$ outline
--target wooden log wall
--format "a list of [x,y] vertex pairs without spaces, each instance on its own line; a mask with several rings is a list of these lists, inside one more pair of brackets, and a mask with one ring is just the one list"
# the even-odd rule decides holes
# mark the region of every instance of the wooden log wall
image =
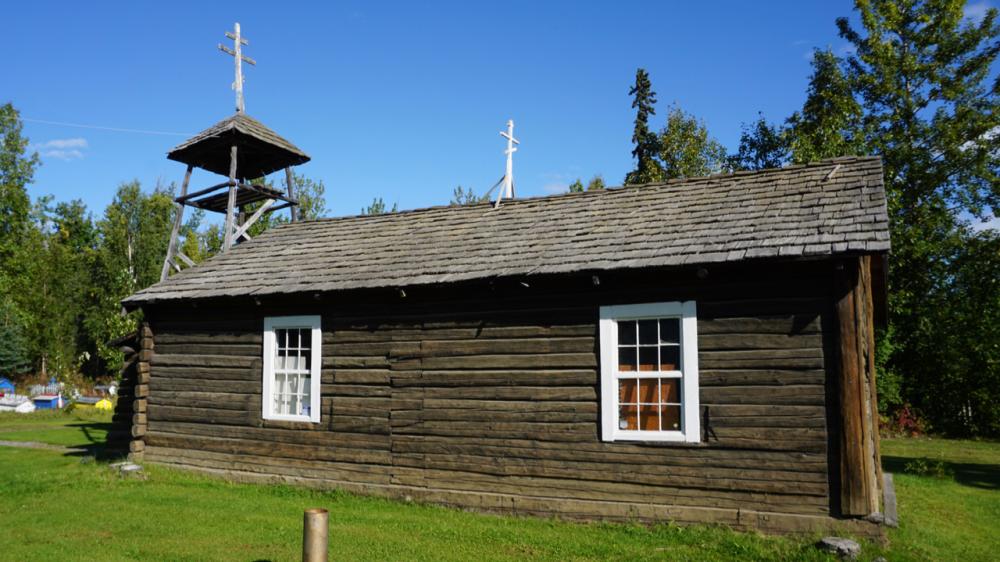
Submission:
[[836,305],[836,312],[839,336],[838,379],[841,424],[839,437],[840,459],[840,512],[845,515],[864,516],[878,512],[880,507],[882,478],[879,445],[874,359],[874,331],[872,295],[871,257],[865,256],[842,263],[836,274],[839,295]]
[[[833,435],[828,392],[835,321],[831,265],[817,264],[770,271],[775,277],[738,271],[705,281],[693,271],[566,280],[444,290],[383,291],[334,300],[331,296],[275,299],[258,304],[227,303],[147,309],[156,340],[155,355],[150,344],[147,426],[142,429],[147,460],[260,480],[275,478],[302,484],[421,499],[484,509],[593,518],[668,518],[678,521],[718,521],[749,528],[794,527],[789,521],[828,521],[835,511],[830,482],[840,482],[827,457]],[[601,442],[597,326],[599,305],[685,299],[697,299],[703,442],[698,444]],[[264,316],[320,313],[323,325],[321,424],[261,420],[261,333]]]
[[112,419],[113,428],[108,434],[106,442],[106,452],[114,455],[125,454],[133,461],[142,461],[145,446],[144,439],[147,426],[147,403],[150,375],[150,360],[153,355],[153,338],[152,331],[148,323],[143,323],[135,334],[121,341],[121,348],[126,355],[117,396],[117,400]]

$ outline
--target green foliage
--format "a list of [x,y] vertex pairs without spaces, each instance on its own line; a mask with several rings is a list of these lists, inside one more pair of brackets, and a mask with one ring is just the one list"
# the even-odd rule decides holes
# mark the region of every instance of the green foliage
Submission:
[[368,207],[361,210],[361,215],[377,215],[397,212],[397,204],[394,203],[391,209],[387,209],[386,205],[381,197],[376,197]]
[[917,458],[907,461],[904,466],[903,471],[908,474],[938,478],[951,478],[955,475],[947,463],[940,459]]
[[312,220],[324,218],[330,213],[326,203],[325,186],[323,180],[315,180],[293,172],[295,187],[295,195],[299,202],[297,220]]
[[727,154],[724,146],[710,135],[704,123],[678,107],[672,106],[668,113],[666,125],[659,134],[659,159],[663,175],[661,179],[668,179],[703,176],[722,171],[727,166]]
[[124,358],[117,349],[108,347],[107,342],[135,330],[137,318],[135,313],[125,317],[120,314],[120,300],[132,293],[158,281],[174,218],[173,189],[158,186],[150,193],[144,193],[138,181],[121,184],[115,197],[96,226],[101,242],[95,253],[90,299],[83,320],[97,358],[93,369],[96,374],[105,370],[118,371]]
[[606,186],[602,176],[598,174],[590,179],[585,187],[582,180],[578,178],[568,186],[569,193],[575,193],[594,190],[601,190],[606,188]]
[[50,371],[62,376],[79,368],[81,359],[87,359],[93,348],[86,337],[83,324],[89,301],[93,296],[92,276],[95,265],[98,235],[91,218],[82,202],[76,201],[51,206],[51,196],[37,199],[33,213],[35,226],[25,244],[35,258],[26,262],[17,282],[20,286],[15,297],[22,309],[30,312],[25,334],[31,354],[39,359],[39,368],[44,373]]
[[729,168],[734,171],[747,170],[760,170],[774,168],[779,168],[787,162],[789,157],[789,143],[788,136],[782,127],[770,124],[760,113],[752,126],[743,125],[737,153],[728,157]]
[[[858,2],[863,31],[854,30],[845,17],[836,21],[841,35],[857,52],[846,59],[846,77],[863,110],[860,129],[866,131],[866,152],[883,156],[893,247],[890,263],[890,320],[894,326],[892,354],[883,362],[891,371],[903,374],[902,394],[930,421],[934,429],[962,434],[1000,434],[1000,414],[997,369],[1000,359],[1000,335],[995,327],[1000,301],[996,234],[977,234],[965,226],[967,216],[980,217],[1000,209],[1000,135],[995,134],[1000,126],[1000,81],[989,84],[990,73],[1000,48],[996,9],[990,9],[980,23],[964,23],[963,2],[954,0],[938,2],[873,0]],[[813,115],[825,114],[829,118],[814,130],[816,139],[830,138],[846,147],[857,135],[856,114],[841,92],[834,91]],[[832,90],[842,89],[841,80],[828,68],[826,81]],[[811,158],[809,151],[798,151],[797,159]]]
[[36,154],[27,155],[28,139],[22,136],[22,125],[17,110],[10,104],[0,105],[0,375],[17,375],[25,372],[31,367],[31,351],[28,345],[26,331],[30,314],[20,304],[17,297],[24,284],[20,275],[33,258],[26,244],[32,233],[31,205],[26,186],[32,181],[34,172],[40,162]]
[[17,315],[12,301],[4,299],[0,303],[0,376],[15,378],[25,373],[30,369],[31,363],[27,343],[23,334],[24,329],[21,318]]
[[[314,180],[293,172],[294,194],[299,203],[296,211],[298,220],[313,220],[325,217],[329,212],[326,206],[325,185],[321,180]],[[253,239],[272,227],[290,222],[290,215],[284,211],[277,213],[266,213],[262,216],[247,230],[247,234]],[[198,252],[207,256],[213,255],[221,249],[222,243],[222,229],[217,227],[204,233],[211,238],[205,238]],[[265,203],[262,201],[246,205],[241,210],[243,215],[247,220]],[[282,190],[281,187],[276,186],[265,178],[259,178],[251,181],[252,184]]]
[[851,82],[841,68],[842,61],[829,50],[815,50],[812,61],[813,73],[810,79],[806,100],[801,111],[793,114],[787,121],[791,158],[794,163],[803,163],[841,156],[861,155],[865,153],[865,137],[863,131],[863,109],[855,98]]
[[464,205],[471,205],[489,201],[488,195],[478,196],[471,188],[466,189],[459,185],[454,190],[449,205],[453,206]]
[[[646,70],[639,68],[636,74],[636,80],[629,93],[633,98],[632,107],[637,110],[632,141],[634,145],[632,153],[636,161],[636,168],[627,174],[624,181],[625,185],[631,185],[661,182],[668,179],[708,175],[725,169],[728,165],[726,151],[723,145],[710,136],[704,123],[676,106],[670,108],[664,128],[657,134],[649,130],[649,117],[655,114],[656,95],[653,90]],[[603,179],[597,185],[603,186]]]
[[[9,103],[0,107],[0,373],[17,375],[34,369],[65,377],[81,371],[95,377],[117,372],[123,362],[122,354],[107,343],[136,329],[137,313],[123,317],[119,300],[158,281],[175,215],[172,187],[157,186],[150,194],[144,191],[137,180],[120,185],[114,199],[97,222],[79,200],[54,204],[50,196],[40,197],[32,204],[26,189],[39,162],[37,155],[27,155],[28,140],[21,135],[22,126],[17,112]],[[218,223],[202,228],[205,213],[196,210],[181,227],[180,249],[197,263],[217,253],[223,243]],[[300,202],[299,215],[305,221],[327,214],[324,183],[295,175],[296,195]],[[289,219],[282,217],[266,217],[250,231],[255,234]]]
[[891,360],[892,356],[899,351],[896,341],[894,324],[890,324],[887,328],[876,333],[875,367],[876,371],[876,392],[878,400],[878,408],[881,415],[888,415],[905,404],[902,392],[903,376],[894,369]]
[[603,178],[599,173],[591,178],[587,185],[586,189],[587,191],[596,190],[602,190],[606,188],[605,182]]
[[662,167],[656,159],[660,151],[659,138],[649,127],[649,117],[655,114],[656,95],[652,88],[648,73],[640,67],[636,72],[635,84],[629,89],[629,95],[633,97],[632,106],[636,111],[636,115],[632,140],[634,146],[632,154],[636,161],[636,168],[627,174],[624,181],[625,185],[641,184],[662,181],[664,177]]
[[9,103],[0,106],[0,265],[5,265],[4,259],[9,259],[12,252],[9,244],[16,244],[19,236],[29,227],[30,200],[25,187],[32,181],[35,170],[40,163],[37,153],[27,155],[29,139],[22,136],[22,125],[18,111]]

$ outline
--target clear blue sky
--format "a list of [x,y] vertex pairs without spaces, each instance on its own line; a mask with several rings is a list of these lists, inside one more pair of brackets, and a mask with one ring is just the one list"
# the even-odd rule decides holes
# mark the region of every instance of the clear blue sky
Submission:
[[[522,145],[514,160],[519,195],[538,195],[561,191],[574,179],[599,173],[616,186],[631,167],[632,111],[627,93],[637,67],[647,68],[659,98],[657,129],[672,101],[705,121],[711,133],[732,149],[738,141],[741,123],[753,120],[758,112],[779,121],[801,106],[810,69],[808,60],[813,47],[847,49],[836,33],[835,17],[854,14],[851,1],[835,1],[743,2],[342,2],[20,2],[7,6],[0,50],[6,53],[0,102],[12,101],[26,119],[162,132],[195,133],[233,113],[232,59],[215,48],[237,20],[251,43],[245,52],[259,63],[246,69],[246,110],[303,149],[314,159],[299,171],[324,182],[333,215],[355,214],[376,195],[405,209],[446,203],[457,184],[483,192],[503,174],[503,141],[497,132],[513,117]],[[181,180],[183,165],[165,159],[165,153],[186,136],[118,132],[28,121],[24,130],[44,160],[31,195],[54,194],[57,200],[80,198],[98,215],[122,182],[138,178],[145,186]],[[215,182],[204,172],[194,180],[195,186]],[[985,1],[975,1],[968,10],[982,9]]]

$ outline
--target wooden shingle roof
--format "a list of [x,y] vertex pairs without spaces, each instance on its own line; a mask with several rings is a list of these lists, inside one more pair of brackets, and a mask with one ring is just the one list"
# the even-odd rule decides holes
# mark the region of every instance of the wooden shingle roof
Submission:
[[210,127],[169,151],[168,158],[226,176],[230,173],[230,146],[237,143],[237,174],[240,179],[252,179],[262,177],[281,169],[307,162],[311,159],[298,148],[259,121],[243,113],[237,113]]
[[498,209],[489,204],[432,208],[373,216],[358,216],[292,223],[273,228],[257,238],[126,298],[124,303],[131,306],[170,300],[435,284],[497,277],[712,263],[769,258],[817,257],[889,251],[890,245],[882,166],[878,158],[844,158],[778,169],[676,180],[661,184],[505,201]]

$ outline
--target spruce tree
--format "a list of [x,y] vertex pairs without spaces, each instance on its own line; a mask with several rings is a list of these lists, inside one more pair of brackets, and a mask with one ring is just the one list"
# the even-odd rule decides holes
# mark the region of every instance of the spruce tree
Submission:
[[632,154],[636,161],[636,168],[627,174],[624,181],[626,185],[640,184],[661,181],[663,177],[663,169],[656,159],[660,148],[658,136],[649,129],[649,119],[655,112],[656,95],[652,88],[648,73],[640,67],[636,72],[635,82],[629,91],[629,95],[633,97],[632,106],[636,111],[633,136],[632,140],[634,147]]

